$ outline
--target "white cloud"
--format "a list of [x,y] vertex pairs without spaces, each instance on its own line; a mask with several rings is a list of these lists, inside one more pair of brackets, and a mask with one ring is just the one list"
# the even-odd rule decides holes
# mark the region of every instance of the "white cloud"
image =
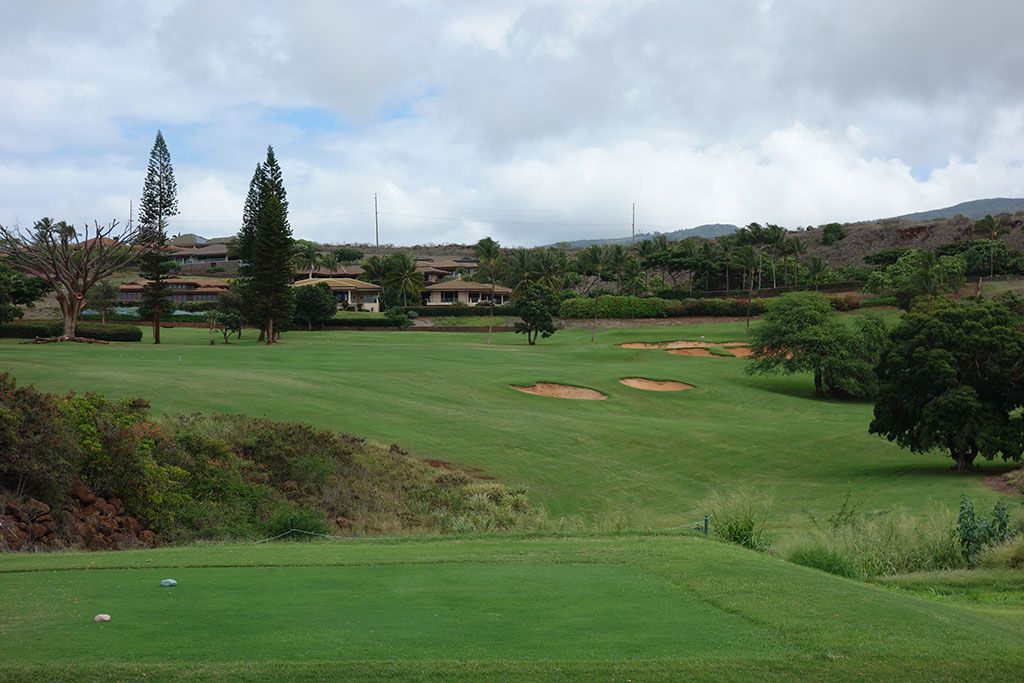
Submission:
[[1015,33],[1024,8],[1014,0],[973,3],[928,0],[839,2],[672,2],[668,0],[613,2],[523,0],[492,5],[456,0],[426,4],[402,2],[261,4],[181,0],[171,3],[10,3],[0,9],[0,55],[5,105],[0,111],[0,223],[51,215],[73,218],[118,216],[139,192],[154,128],[164,128],[178,174],[181,210],[172,229],[218,235],[233,233],[252,169],[272,142],[285,168],[295,230],[300,236],[328,240],[372,240],[372,193],[381,196],[382,239],[392,243],[470,241],[487,232],[516,245],[626,232],[633,200],[643,227],[674,228],[705,222],[762,220],[793,225],[891,215],[985,196],[1024,195],[1024,95],[1018,86],[1024,46]]

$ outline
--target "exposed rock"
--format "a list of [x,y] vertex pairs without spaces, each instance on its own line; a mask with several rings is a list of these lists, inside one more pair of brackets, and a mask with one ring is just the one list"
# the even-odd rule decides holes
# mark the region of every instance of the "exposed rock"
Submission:
[[30,499],[21,501],[11,498],[0,509],[0,549],[19,550],[40,550],[74,547],[92,550],[104,550],[155,546],[161,544],[160,538],[135,517],[125,515],[125,507],[121,500],[114,498],[108,500],[98,496],[86,486],[78,486],[73,490],[66,506],[60,513],[51,510],[50,506],[40,500]]

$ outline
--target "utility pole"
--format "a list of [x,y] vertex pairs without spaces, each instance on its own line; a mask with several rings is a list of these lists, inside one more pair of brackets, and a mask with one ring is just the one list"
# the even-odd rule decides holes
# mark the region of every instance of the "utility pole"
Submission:
[[375,231],[375,242],[377,247],[379,248],[379,225],[378,210],[377,193],[374,193],[374,199]]
[[632,207],[632,213],[631,234],[631,243],[635,243],[635,202],[633,202]]

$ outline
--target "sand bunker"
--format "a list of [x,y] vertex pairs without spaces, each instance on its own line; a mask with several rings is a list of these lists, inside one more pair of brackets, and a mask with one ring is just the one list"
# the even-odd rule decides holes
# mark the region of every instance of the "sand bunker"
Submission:
[[655,380],[644,378],[622,378],[619,383],[640,390],[665,392],[668,391],[681,391],[693,389],[693,385],[675,381],[663,380]]
[[685,348],[683,349],[670,349],[666,352],[674,355],[700,357],[714,357],[707,348]]
[[624,343],[619,345],[620,348],[631,349],[667,349],[671,350],[680,349],[699,349],[711,347],[733,348],[748,347],[749,343],[736,341],[717,343],[704,341],[682,340],[676,341],[654,342],[642,342]]
[[749,346],[739,346],[735,347],[728,347],[730,352],[737,358],[748,358],[753,356],[753,352]]
[[511,385],[512,388],[521,392],[535,395],[567,399],[590,400],[606,400],[607,396],[595,390],[586,388],[573,386],[550,383],[537,383],[531,386],[521,386]]

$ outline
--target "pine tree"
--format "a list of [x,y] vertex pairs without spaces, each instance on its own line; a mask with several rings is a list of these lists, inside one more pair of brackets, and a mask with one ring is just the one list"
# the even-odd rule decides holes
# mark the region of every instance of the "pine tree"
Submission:
[[268,147],[266,162],[256,168],[243,212],[243,223],[238,239],[239,254],[246,263],[242,271],[249,318],[261,322],[266,343],[272,344],[281,327],[294,316],[294,296],[290,286],[294,278],[293,260],[294,242],[287,214],[287,202],[282,173],[272,148]]
[[167,235],[167,218],[178,214],[176,183],[169,153],[162,133],[158,130],[151,153],[139,208],[140,240],[149,247],[140,262],[140,275],[147,281],[143,289],[140,313],[144,319],[152,320],[154,344],[160,344],[160,323],[163,313],[172,309],[172,304],[168,298],[166,281],[174,266],[169,260],[165,250]]

